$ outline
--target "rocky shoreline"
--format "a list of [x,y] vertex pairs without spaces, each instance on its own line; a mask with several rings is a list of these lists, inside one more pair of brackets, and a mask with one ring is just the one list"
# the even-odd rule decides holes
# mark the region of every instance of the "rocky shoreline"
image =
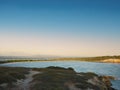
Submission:
[[[34,68],[30,69],[24,68],[18,68],[4,67],[0,67],[0,71],[1,73],[3,69],[4,75],[1,74],[0,77],[0,90],[116,90],[110,86],[112,86],[112,85],[110,81],[111,79],[115,79],[114,77],[110,76],[100,76],[96,74],[91,72],[83,73],[82,72],[80,73],[75,72],[72,68],[68,68],[56,67],[50,66],[52,67],[42,68]],[[20,76],[24,76],[26,77],[21,77],[20,79]],[[26,71],[27,73],[24,72]],[[18,70],[15,70],[16,69]]]

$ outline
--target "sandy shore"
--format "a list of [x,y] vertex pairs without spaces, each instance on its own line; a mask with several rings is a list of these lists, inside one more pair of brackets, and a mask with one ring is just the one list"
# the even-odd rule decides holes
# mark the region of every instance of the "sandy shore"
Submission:
[[105,59],[107,60],[102,60],[103,63],[120,63],[120,59]]

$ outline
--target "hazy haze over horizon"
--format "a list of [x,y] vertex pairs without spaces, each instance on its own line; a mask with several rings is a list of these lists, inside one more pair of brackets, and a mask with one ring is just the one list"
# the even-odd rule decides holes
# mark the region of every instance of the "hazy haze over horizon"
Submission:
[[19,56],[28,55],[43,55],[64,56],[95,56],[116,55],[120,55],[120,1],[118,0],[0,0],[0,55],[14,55]]

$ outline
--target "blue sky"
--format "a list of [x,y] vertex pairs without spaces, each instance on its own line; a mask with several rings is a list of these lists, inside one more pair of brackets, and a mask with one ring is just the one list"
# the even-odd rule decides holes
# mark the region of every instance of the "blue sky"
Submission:
[[23,53],[23,55],[34,55],[38,54],[49,55],[73,56],[86,56],[107,55],[119,55],[120,51],[120,1],[118,0],[0,0],[0,42],[3,42],[0,46],[0,54],[3,55],[17,55]]

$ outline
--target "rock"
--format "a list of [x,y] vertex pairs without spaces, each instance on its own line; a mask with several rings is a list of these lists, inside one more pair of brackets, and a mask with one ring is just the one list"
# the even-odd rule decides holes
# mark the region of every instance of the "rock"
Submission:
[[116,90],[110,86],[112,86],[110,79],[111,80],[115,80],[115,77],[111,76],[100,76],[100,78],[105,85],[107,86],[107,90]]
[[[74,71],[75,70],[71,68],[55,67],[51,66],[53,67],[43,68],[35,68],[30,70],[26,69],[25,68],[24,71],[31,72],[26,75],[27,77],[22,80],[18,80],[18,82],[16,82],[10,81],[13,83],[7,83],[5,84],[1,82],[0,89],[1,90],[116,90],[111,87],[111,84],[110,80],[114,80],[115,78],[111,76],[100,76],[94,73],[90,72],[85,73],[83,72],[78,73]],[[16,68],[12,68],[12,71],[10,72],[17,71],[18,71]],[[6,71],[7,72],[11,70],[11,68],[7,68]],[[1,71],[3,73],[5,68],[2,68]],[[9,74],[13,77],[15,75],[13,74]],[[24,70],[22,68],[19,68],[19,71],[21,71],[21,69]],[[9,77],[7,76],[3,78],[6,79]],[[2,75],[3,76],[4,72]]]

